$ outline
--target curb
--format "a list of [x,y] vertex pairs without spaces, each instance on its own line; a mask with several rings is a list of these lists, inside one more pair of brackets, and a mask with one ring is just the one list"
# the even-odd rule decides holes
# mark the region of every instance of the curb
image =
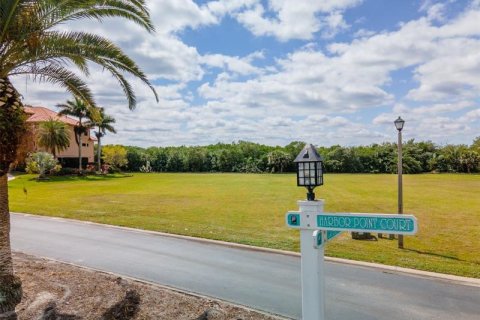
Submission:
[[13,251],[13,252],[35,257],[41,259],[74,267],[89,271],[113,276],[139,283],[147,285],[185,295],[194,297],[232,305],[246,310],[250,312],[254,312],[280,320],[288,320],[293,319],[278,314],[270,313],[260,310],[256,309],[234,302],[196,293],[194,292],[165,285],[160,284],[146,280],[141,279],[125,275],[99,269],[91,267],[81,265],[52,258],[40,256],[33,255],[19,251]]
[[[301,257],[300,253],[284,250],[259,247],[217,240],[200,238],[189,236],[173,234],[162,232],[146,230],[120,226],[111,225],[94,222],[57,217],[35,215],[33,214],[10,212],[13,214],[42,219],[48,219],[99,226],[100,227],[116,229],[132,232],[149,234],[153,235],[180,239],[215,245],[251,251],[276,254],[294,257]],[[359,261],[333,257],[325,257],[325,261],[377,269],[392,273],[405,274],[420,277],[434,279],[467,286],[480,287],[480,279],[446,274],[388,265],[370,262]]]

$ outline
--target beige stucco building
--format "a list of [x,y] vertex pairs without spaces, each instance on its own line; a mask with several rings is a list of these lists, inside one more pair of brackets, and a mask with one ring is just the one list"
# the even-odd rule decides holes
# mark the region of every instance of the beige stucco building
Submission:
[[[41,122],[47,121],[53,119],[61,121],[67,125],[70,141],[70,145],[67,149],[57,153],[57,158],[62,165],[68,167],[78,167],[78,146],[75,139],[74,127],[78,124],[79,121],[66,116],[60,116],[55,112],[49,109],[42,107],[25,106],[25,112],[28,116],[27,123],[31,125],[33,134],[31,144],[35,151],[48,151],[38,146],[36,133]],[[89,133],[82,135],[82,141],[81,146],[82,150],[82,162],[83,166],[94,162],[94,145],[95,139]]]

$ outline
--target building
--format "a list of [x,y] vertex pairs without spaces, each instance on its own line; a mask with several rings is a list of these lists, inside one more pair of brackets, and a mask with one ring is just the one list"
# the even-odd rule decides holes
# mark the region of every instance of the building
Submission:
[[[74,128],[78,123],[79,121],[66,116],[61,116],[57,113],[49,109],[42,107],[25,106],[24,109],[28,117],[27,122],[31,127],[31,131],[33,136],[30,144],[34,151],[48,151],[38,146],[36,134],[38,130],[40,123],[53,119],[60,121],[66,124],[70,139],[70,146],[66,149],[57,153],[56,157],[63,167],[70,167],[74,168],[78,167],[78,146],[75,137]],[[82,151],[82,164],[84,168],[89,163],[94,163],[94,146],[95,138],[91,137],[90,132],[86,134],[82,135],[82,141],[81,145]]]

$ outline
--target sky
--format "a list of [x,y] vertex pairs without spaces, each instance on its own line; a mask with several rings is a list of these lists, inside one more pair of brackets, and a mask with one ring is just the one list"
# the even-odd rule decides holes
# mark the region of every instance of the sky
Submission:
[[[480,0],[467,1],[355,0],[226,0],[204,1],[180,0],[147,0],[157,33],[150,34],[132,23],[115,19],[106,20],[101,24],[90,21],[77,21],[61,28],[94,32],[111,39],[140,65],[154,85],[160,97],[158,104],[148,87],[132,79],[138,98],[138,107],[131,112],[121,90],[109,73],[93,67],[88,81],[99,105],[116,118],[117,135],[108,134],[103,142],[146,147],[153,146],[202,145],[243,140],[272,145],[285,145],[292,141],[298,140],[322,146],[341,145],[348,146],[397,141],[397,133],[393,121],[400,116],[406,121],[402,132],[405,139],[430,140],[438,144],[471,144],[474,138],[480,135]],[[23,96],[25,104],[45,106],[55,110],[55,106],[71,98],[63,89],[49,84],[35,82],[30,78],[20,77],[12,80]]]

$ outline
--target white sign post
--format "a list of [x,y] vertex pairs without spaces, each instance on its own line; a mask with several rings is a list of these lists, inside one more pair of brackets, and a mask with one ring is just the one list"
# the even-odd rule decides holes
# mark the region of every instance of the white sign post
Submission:
[[[312,230],[306,229],[300,229],[300,236],[301,258],[301,273],[302,295],[302,319],[317,319],[321,320],[325,319],[325,311],[324,254],[324,242],[315,249],[315,241],[312,237]],[[324,202],[321,199],[316,201],[298,201],[300,209],[300,219],[308,219],[323,211],[323,206]]]
[[286,216],[286,222],[288,227],[300,229],[301,269],[302,299],[302,320],[325,320],[325,289],[324,266],[324,248],[327,241],[333,238],[343,231],[378,232],[394,234],[411,235],[416,233],[418,229],[416,218],[412,215],[350,213],[327,213],[323,212],[324,201],[319,199],[314,201],[298,201],[300,210],[288,212]]

